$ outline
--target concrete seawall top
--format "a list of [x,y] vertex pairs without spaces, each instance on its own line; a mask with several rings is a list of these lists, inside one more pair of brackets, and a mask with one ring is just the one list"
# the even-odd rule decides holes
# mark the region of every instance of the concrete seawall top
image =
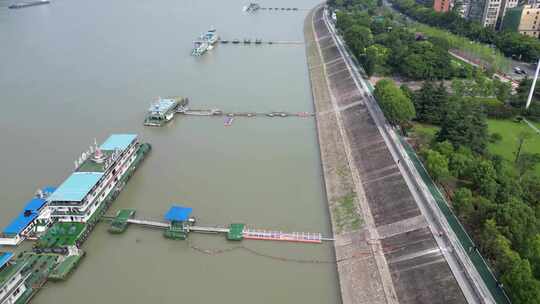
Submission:
[[435,240],[426,220],[412,194],[387,146],[381,133],[366,107],[365,93],[358,87],[346,62],[322,17],[323,11],[321,4],[309,13],[305,21],[304,29],[308,66],[317,120],[317,127],[327,196],[334,234],[338,273],[343,303],[466,303],[465,298],[441,250]]

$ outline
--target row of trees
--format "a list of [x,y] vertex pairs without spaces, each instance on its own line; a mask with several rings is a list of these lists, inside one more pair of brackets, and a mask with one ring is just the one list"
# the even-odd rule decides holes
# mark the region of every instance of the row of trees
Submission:
[[410,17],[423,23],[445,29],[455,34],[467,37],[475,41],[494,45],[507,56],[512,56],[525,61],[536,61],[540,56],[540,41],[536,38],[523,35],[516,32],[506,31],[500,33],[490,28],[483,27],[479,22],[464,19],[455,12],[440,13],[417,3],[413,0],[392,0],[393,7]]
[[472,97],[462,93],[449,93],[443,84],[426,81],[420,90],[413,92],[407,86],[397,87],[393,81],[384,78],[376,84],[374,93],[388,121],[392,124],[406,128],[412,119],[425,123],[438,125],[440,129],[432,139],[417,146],[428,170],[434,179],[445,186],[451,194],[455,211],[476,241],[482,254],[488,259],[500,281],[509,293],[514,303],[540,303],[540,177],[533,172],[540,161],[540,154],[535,154],[522,152],[520,147],[528,137],[520,135],[521,140],[516,147],[516,158],[512,163],[497,155],[490,154],[487,148],[489,141],[498,139],[488,131],[485,99]]
[[515,303],[540,303],[540,177],[533,172],[540,159],[540,154],[522,153],[517,145],[515,162],[510,162],[497,155],[490,154],[487,149],[487,145],[490,140],[497,140],[496,136],[488,134],[486,115],[486,105],[481,98],[474,98],[455,93],[449,95],[444,86],[426,82],[420,91],[412,92],[405,87],[401,89],[411,97],[417,113],[416,119],[421,122],[439,125],[440,129],[432,140],[420,146],[420,153],[432,177],[453,191],[453,207],[462,222],[474,237],[482,253],[490,262],[495,272]]
[[347,44],[355,56],[363,65],[366,72],[370,77],[373,73],[384,74],[400,74],[410,78],[419,80],[430,79],[449,79],[453,77],[467,77],[471,75],[472,68],[464,65],[460,66],[453,64],[446,40],[433,37],[427,40],[404,28],[396,26],[392,20],[392,15],[380,16],[372,19],[366,11],[353,10],[352,12],[338,12],[336,26],[343,36]]
[[[443,185],[453,202],[454,210],[476,242],[478,248],[490,263],[498,279],[508,292],[513,302],[540,304],[540,177],[533,171],[540,161],[540,155],[523,152],[521,148],[527,138],[527,134],[520,134],[514,161],[509,161],[490,153],[487,148],[490,141],[500,140],[501,135],[488,133],[487,116],[498,117],[508,117],[520,113],[530,82],[523,81],[516,95],[511,96],[509,85],[490,79],[483,72],[472,70],[466,79],[453,79],[451,92],[440,82],[426,81],[420,90],[414,92],[405,86],[397,87],[393,81],[384,79],[376,84],[374,94],[389,122],[406,131],[412,120],[439,126],[437,134],[416,146],[426,166],[433,178]],[[394,27],[390,17],[373,18],[357,9],[375,10],[376,3],[370,0],[349,0],[343,5],[348,5],[350,9],[338,14],[338,27],[351,49],[367,71],[381,69],[377,72],[401,73],[415,79],[443,79],[456,74],[437,74],[437,61],[432,57],[435,48],[445,49],[445,41],[430,38],[427,42],[404,29]],[[416,69],[420,74],[407,74],[409,69]],[[448,63],[445,70],[453,70]]]

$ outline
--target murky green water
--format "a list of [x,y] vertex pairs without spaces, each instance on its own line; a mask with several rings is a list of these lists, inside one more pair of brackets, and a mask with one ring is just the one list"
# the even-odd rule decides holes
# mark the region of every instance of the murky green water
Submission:
[[[240,11],[245,2],[238,0],[129,1],[123,0],[106,1],[56,0],[50,5],[18,10],[7,10],[8,1],[0,0],[0,101],[2,108],[0,112],[0,225],[5,226],[39,186],[59,184],[73,170],[73,160],[96,138],[100,143],[112,132],[136,132],[153,145],[152,153],[136,173],[109,212],[119,208],[136,208],[139,217],[159,219],[172,203],[192,206],[200,224],[227,224],[231,222],[244,222],[255,228],[330,233],[327,209],[324,201],[315,126],[313,119],[237,119],[231,127],[225,128],[221,119],[180,117],[164,128],[143,128],[142,122],[146,108],[155,96],[182,95],[191,97],[193,106],[210,106],[233,111],[313,111],[303,46],[242,46],[222,45],[201,58],[190,57],[191,42],[199,34],[214,25],[224,39],[262,38],[266,40],[303,40],[302,25],[307,11],[289,12],[262,12],[250,16]],[[34,303],[288,303],[335,303],[339,301],[335,265],[305,264],[276,261],[238,250],[214,256],[204,255],[189,248],[186,242],[164,240],[159,231],[131,227],[124,235],[109,235],[101,224],[85,244],[86,258],[66,283],[50,284],[34,298]],[[332,260],[332,246],[245,241],[241,244],[267,254],[304,259]],[[199,247],[223,249],[235,246],[218,236],[191,235],[190,241]],[[286,6],[310,8],[316,5],[316,0],[281,1],[265,3],[275,7]]]

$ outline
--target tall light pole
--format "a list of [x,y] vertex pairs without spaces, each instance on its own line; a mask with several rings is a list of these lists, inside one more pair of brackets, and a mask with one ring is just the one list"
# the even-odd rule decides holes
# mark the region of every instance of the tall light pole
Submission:
[[540,70],[540,60],[539,58],[537,65],[534,79],[533,80],[526,105],[526,109],[528,109],[532,100],[536,83]]

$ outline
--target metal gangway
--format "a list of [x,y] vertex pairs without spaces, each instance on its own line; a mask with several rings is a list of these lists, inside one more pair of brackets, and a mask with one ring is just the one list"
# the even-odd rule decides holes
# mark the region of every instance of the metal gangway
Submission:
[[127,223],[140,225],[158,228],[167,228],[171,225],[169,223],[165,222],[148,220],[140,219],[135,219],[131,218],[127,220]]
[[314,233],[296,232],[288,233],[280,231],[268,231],[264,230],[244,229],[243,233],[243,237],[246,239],[260,240],[281,241],[295,242],[308,243],[322,243],[323,239],[321,233]]

